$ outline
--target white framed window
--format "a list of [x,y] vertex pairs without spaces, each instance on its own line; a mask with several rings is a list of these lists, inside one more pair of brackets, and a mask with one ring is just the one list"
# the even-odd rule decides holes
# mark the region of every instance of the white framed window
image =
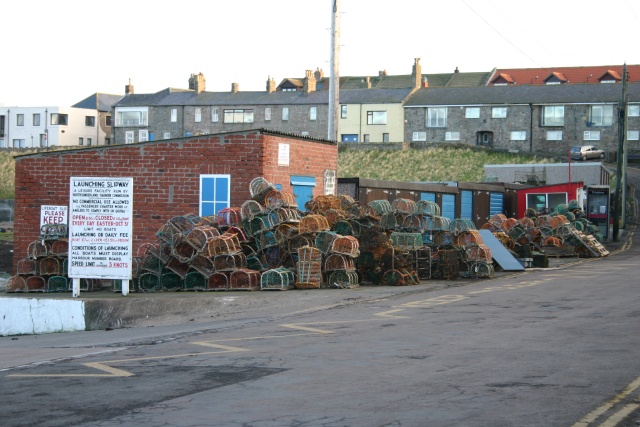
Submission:
[[194,113],[194,122],[201,122],[202,116],[202,112],[201,108],[195,108]]
[[38,113],[34,113],[32,118],[33,122],[33,126],[40,126],[40,114]]
[[310,107],[309,114],[309,118],[311,121],[315,121],[317,117],[317,107]]
[[590,108],[589,121],[591,125],[596,126],[611,126],[613,122],[613,105],[592,105]]
[[91,146],[92,144],[92,138],[87,138],[87,146]]
[[24,126],[24,114],[17,114],[16,117],[16,126]]
[[215,123],[219,122],[219,115],[218,108],[216,107],[212,107],[211,112],[211,121]]
[[148,130],[144,129],[146,130],[139,130],[139,142],[144,142],[148,141]]
[[368,111],[367,114],[367,124],[370,125],[385,125],[387,122],[387,112],[385,111]]
[[224,123],[254,123],[254,110],[233,109],[227,110],[223,110],[224,118]]
[[68,125],[68,114],[52,113],[51,112],[50,119],[50,124],[53,125]]
[[448,141],[459,141],[460,139],[460,132],[446,132],[445,135],[445,140]]
[[447,109],[446,107],[432,107],[427,109],[427,124],[426,122],[427,127],[446,127],[446,123]]
[[426,132],[413,132],[412,135],[412,141],[426,141],[427,136]]
[[526,140],[526,136],[527,132],[525,131],[512,131],[510,134],[510,140],[517,141]]
[[383,133],[382,135],[382,139],[383,143],[389,143],[390,139],[389,141],[389,133]]
[[492,118],[506,118],[507,116],[507,107],[492,107]]
[[221,210],[230,206],[230,188],[231,175],[220,174],[218,175],[200,175],[200,189],[199,212],[199,216],[209,216],[217,214]]
[[169,132],[164,132],[163,136],[165,140],[166,139],[170,139],[171,137],[171,133]]
[[558,141],[562,140],[563,132],[561,131],[547,131],[546,136],[546,140],[550,140]]
[[95,116],[85,116],[85,126],[91,127],[95,127]]
[[[363,142],[368,143],[370,142],[370,134],[363,134]],[[425,134],[426,136],[426,133]]]
[[282,110],[282,120],[284,121],[289,120],[289,108],[287,107],[283,107]]
[[543,109],[542,126],[564,126],[564,106],[560,105],[554,106],[544,106]]
[[79,137],[79,145],[82,146],[84,145],[84,139],[83,137]]
[[175,108],[171,109],[171,114],[170,118],[171,122],[177,122],[177,110],[178,109]]
[[272,111],[271,107],[265,107],[265,112],[264,110],[265,116],[265,121],[271,121],[271,117]]
[[341,105],[341,117],[342,119],[346,119],[347,117],[347,105]]
[[630,141],[636,141],[640,140],[640,130],[628,130],[627,133],[627,140]]
[[133,143],[134,141],[134,131],[126,131],[125,136],[125,143],[128,144]]
[[116,107],[116,126],[124,127],[125,126],[148,126],[148,107]]
[[639,117],[640,115],[640,104],[629,104],[627,109],[627,113],[628,117]]
[[465,118],[479,118],[480,116],[480,108],[478,107],[466,107],[465,112]]
[[600,140],[600,131],[595,131],[592,130],[588,131],[584,131],[584,135],[583,140],[588,141]]

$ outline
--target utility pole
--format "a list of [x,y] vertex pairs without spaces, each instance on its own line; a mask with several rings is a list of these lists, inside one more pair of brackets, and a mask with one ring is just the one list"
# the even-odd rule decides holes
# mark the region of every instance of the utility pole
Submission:
[[339,100],[339,37],[340,33],[339,0],[331,0],[332,6],[331,48],[331,63],[329,95],[329,101],[328,140],[338,141],[338,122]]
[[[623,67],[622,84],[622,94],[618,109],[618,148],[616,158],[616,183],[613,218],[613,241],[617,242],[619,238],[620,219],[624,220],[624,207],[626,204],[626,173],[626,158],[625,141],[626,137],[625,133],[626,127],[626,106],[628,98],[627,87],[627,68],[625,63]],[[623,180],[623,173],[625,176]]]

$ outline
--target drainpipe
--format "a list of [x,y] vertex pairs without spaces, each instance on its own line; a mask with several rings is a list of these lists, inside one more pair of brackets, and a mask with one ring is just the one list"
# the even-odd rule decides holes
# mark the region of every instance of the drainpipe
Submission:
[[531,103],[529,104],[530,110],[530,152],[533,152],[533,107]]

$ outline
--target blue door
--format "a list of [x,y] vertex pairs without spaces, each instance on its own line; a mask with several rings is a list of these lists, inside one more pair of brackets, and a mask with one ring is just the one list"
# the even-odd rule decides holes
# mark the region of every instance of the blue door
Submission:
[[436,197],[435,193],[422,192],[420,196],[421,197],[420,200],[424,200],[436,203]]
[[230,175],[200,175],[200,191],[199,216],[209,216],[217,214],[222,209],[230,206]]
[[291,176],[291,183],[298,207],[299,210],[303,211],[305,210],[304,205],[313,198],[313,190],[316,185],[315,177],[311,176]]
[[473,192],[470,190],[461,190],[461,206],[460,219],[473,220]]
[[356,134],[342,134],[341,137],[341,142],[358,142],[358,135]]
[[455,218],[455,194],[442,194],[442,216],[451,220],[452,222]]
[[489,213],[490,217],[496,214],[502,214],[504,210],[504,194],[496,192],[490,192],[490,198]]

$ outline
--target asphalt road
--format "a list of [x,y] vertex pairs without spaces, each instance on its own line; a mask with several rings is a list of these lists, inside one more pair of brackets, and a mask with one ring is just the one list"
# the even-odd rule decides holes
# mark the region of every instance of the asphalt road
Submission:
[[[589,260],[558,269],[532,271],[445,289],[389,294],[355,303],[295,311],[295,307],[265,316],[252,316],[251,312],[228,321],[162,328],[143,328],[106,332],[58,334],[40,338],[52,352],[74,346],[77,358],[63,357],[48,363],[0,370],[0,418],[3,426],[447,426],[631,426],[639,416],[640,360],[636,351],[640,346],[640,310],[637,273],[639,248],[632,246],[605,259]],[[7,337],[0,341],[1,352],[8,352],[17,341]]]

